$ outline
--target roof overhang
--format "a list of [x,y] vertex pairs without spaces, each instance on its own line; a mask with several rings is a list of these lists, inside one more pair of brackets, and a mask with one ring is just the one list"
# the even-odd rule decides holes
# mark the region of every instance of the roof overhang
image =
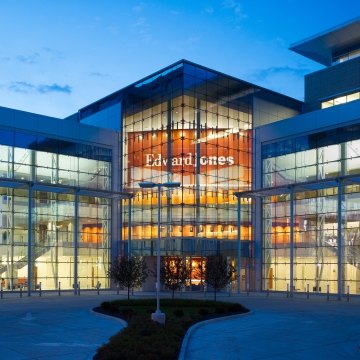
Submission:
[[295,43],[290,46],[290,50],[326,66],[330,66],[332,61],[332,55],[337,52],[343,49],[350,48],[355,45],[360,43],[360,17],[356,18],[323,32]]
[[89,188],[85,188],[74,186],[68,186],[64,185],[47,183],[39,182],[34,182],[26,180],[8,179],[4,178],[0,178],[0,187],[6,188],[19,189],[30,189],[34,191],[50,192],[55,193],[64,193],[73,194],[77,193],[78,195],[94,197],[98,197],[112,199],[126,199],[133,198],[134,194],[131,192],[122,192],[106,190],[98,190]]
[[250,190],[239,192],[235,192],[234,195],[239,198],[259,198],[271,196],[275,196],[288,194],[291,192],[297,193],[301,192],[322,190],[339,186],[356,185],[360,185],[360,178],[359,173],[355,175],[350,175],[318,180],[280,186],[275,186],[275,187]]

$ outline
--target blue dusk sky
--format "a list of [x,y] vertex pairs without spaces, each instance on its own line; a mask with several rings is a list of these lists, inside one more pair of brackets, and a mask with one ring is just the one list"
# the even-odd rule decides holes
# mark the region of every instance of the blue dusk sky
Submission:
[[352,19],[360,15],[360,0],[252,0],[55,0],[0,0],[0,106],[8,107],[62,118],[74,113],[79,109],[164,67],[181,59],[185,59],[299,99],[303,100],[303,75],[323,67],[288,50],[289,45]]

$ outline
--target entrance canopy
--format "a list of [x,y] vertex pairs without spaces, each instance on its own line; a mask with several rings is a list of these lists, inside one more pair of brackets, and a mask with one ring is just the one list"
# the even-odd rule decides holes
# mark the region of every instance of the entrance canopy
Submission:
[[354,175],[342,176],[326,179],[304,182],[296,184],[290,184],[286,185],[247,191],[239,192],[235,192],[234,195],[239,198],[248,198],[263,197],[279,195],[286,194],[293,192],[295,193],[300,192],[309,191],[313,191],[336,187],[340,184],[345,186],[348,185],[360,185],[360,177],[359,173]]

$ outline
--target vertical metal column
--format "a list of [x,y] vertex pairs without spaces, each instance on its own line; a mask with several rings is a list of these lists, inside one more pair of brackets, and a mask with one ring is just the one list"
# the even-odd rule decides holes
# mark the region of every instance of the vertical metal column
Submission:
[[338,280],[337,278],[338,284],[338,300],[341,300],[342,292],[342,181],[338,179],[338,209],[337,210],[338,214],[337,235],[338,255],[337,253],[338,261]]
[[[260,249],[264,249],[259,257],[256,256],[255,258],[260,260],[262,265],[261,272],[263,280],[261,282],[260,290],[272,290],[272,284],[273,279],[270,280],[270,264],[273,265],[275,260],[273,259],[271,250],[273,246],[272,242],[273,226],[272,228],[273,220],[275,217],[275,213],[274,209],[276,204],[270,200],[271,198],[267,196],[268,203],[261,203],[261,205],[257,210],[258,219],[262,219],[264,226],[264,230],[261,234],[261,242],[258,247]],[[255,228],[255,232],[259,229]],[[258,226],[258,223],[255,224]],[[259,268],[256,269],[259,270]]]
[[[321,286],[320,286],[323,279],[324,265],[324,256],[325,258],[324,250],[326,243],[325,231],[326,215],[326,208],[325,195],[324,190],[317,190],[316,211],[317,217],[316,248],[316,278],[315,280],[316,292],[321,292],[320,290]],[[326,178],[325,165],[325,152],[324,148],[316,148],[317,160],[317,174],[318,180],[322,180]]]
[[237,237],[237,285],[238,294],[240,294],[241,290],[241,239],[241,199],[240,195],[236,195],[238,200],[237,205],[237,224],[238,228]]
[[78,274],[78,215],[79,213],[78,208],[79,204],[78,197],[78,190],[75,190],[74,212],[74,292],[75,296],[77,294]]
[[132,203],[131,205],[132,199],[132,195],[129,195],[128,200],[129,201],[128,206],[128,258],[132,257],[131,256],[131,243],[132,237],[131,239],[132,232],[131,234],[132,220]]
[[[349,237],[347,236],[351,236],[347,231],[343,231],[348,227],[347,222],[348,220],[347,215],[347,206],[346,195],[343,195],[343,187],[344,185],[340,179],[338,181],[338,228],[337,232],[338,246],[338,300],[341,300],[342,296],[342,293],[345,293],[346,286],[345,285],[348,278],[347,267],[343,266],[349,261],[349,255],[350,248],[349,246],[343,247],[343,245],[348,244]],[[348,161],[345,159],[348,159],[348,148],[351,146],[350,143],[341,143],[340,146],[341,158],[340,156],[341,176],[346,176],[348,173]],[[349,286],[346,287],[349,289]]]
[[[120,120],[119,118],[120,126],[120,130],[119,135],[117,140],[118,144],[117,148],[119,152],[118,154],[113,154],[112,159],[111,165],[112,173],[112,182],[113,186],[115,185],[114,190],[118,190],[120,185],[121,191],[123,191],[123,171],[126,165],[127,172],[131,170],[128,167],[128,162],[125,161],[128,160],[129,154],[127,154],[127,158],[124,160],[124,152],[125,140],[127,140],[127,136],[124,132],[125,119],[124,118],[126,113],[125,108],[125,102],[121,100],[120,103]],[[118,178],[118,183],[115,182]]]
[[[117,146],[114,147],[112,151],[111,164],[111,168],[109,169],[111,176],[110,186],[113,191],[124,191],[124,173],[129,174],[130,170],[128,167],[129,154],[124,151],[128,138],[127,134],[124,130],[126,111],[126,103],[122,99],[119,104],[120,108],[119,115],[119,126],[120,130],[117,137]],[[111,222],[110,261],[113,262],[118,255],[124,255],[123,242],[123,236],[122,232],[123,228],[122,207],[122,202],[117,198],[111,199]],[[129,183],[127,187],[131,187]]]
[[28,190],[28,281],[27,279],[28,296],[31,296],[32,278],[32,270],[33,266],[32,261],[32,185],[30,182]]
[[6,198],[6,219],[7,217],[6,226],[7,230],[6,231],[7,251],[7,271],[10,282],[10,288],[14,290],[14,282],[15,278],[14,269],[14,249],[15,245],[14,232],[15,228],[14,227],[14,189],[8,188]]
[[161,233],[161,197],[160,199],[161,191],[161,185],[159,184],[157,185],[158,189],[158,214],[157,218],[158,226],[157,253],[157,279],[156,284],[157,304],[157,308],[156,313],[160,313],[160,261],[160,251],[161,245],[160,247]]
[[[201,183],[200,170],[200,165],[201,143],[200,141],[201,137],[201,124],[200,99],[196,99],[195,118],[196,140],[195,149],[195,158],[196,166],[194,170],[195,172],[195,189],[193,188],[195,191],[195,228],[194,226],[195,234],[195,238],[197,239],[199,234],[200,234],[199,238],[201,243],[200,250],[201,248],[200,254],[202,260],[204,253],[204,248],[207,249],[204,245],[205,238],[201,236],[200,231],[202,226],[201,223],[201,192],[200,187]],[[206,214],[203,214],[202,220],[205,218]]]
[[294,281],[294,189],[291,185],[290,188],[290,238],[290,297],[293,297]]
[[[172,161],[169,159],[172,159],[172,130],[175,130],[175,123],[173,123],[172,108],[172,101],[170,98],[167,102],[167,157],[169,160],[167,163],[167,176],[165,182],[172,182]],[[173,229],[174,227],[172,221],[172,217],[171,212],[172,214],[171,199],[170,192],[166,192],[166,241],[170,239],[173,235]],[[163,183],[163,178],[162,180],[161,175],[156,182]],[[162,205],[160,201],[160,209]],[[160,193],[157,195],[160,196]],[[182,238],[181,241],[182,243]]]
[[[33,256],[33,246],[32,242],[33,238],[32,217],[33,195],[32,191],[33,183],[36,179],[35,169],[36,161],[36,152],[29,150],[30,162],[31,165],[30,170],[30,181],[28,189],[28,296],[31,296],[32,287],[36,290],[35,278],[34,274],[35,266]],[[14,167],[13,170],[14,172]]]

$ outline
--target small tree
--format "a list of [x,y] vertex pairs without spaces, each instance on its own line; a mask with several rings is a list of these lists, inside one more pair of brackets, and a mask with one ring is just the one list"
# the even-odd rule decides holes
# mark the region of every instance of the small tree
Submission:
[[126,287],[128,291],[128,300],[130,297],[130,289],[137,286],[141,286],[144,282],[148,276],[148,272],[147,267],[143,258],[139,257],[133,257],[119,256],[111,265],[109,271],[109,275],[113,281],[121,286]]
[[199,262],[198,263],[196,268],[194,269],[192,269],[192,275],[193,279],[195,277],[199,279],[200,279],[200,281],[201,289],[204,290],[205,288],[204,283],[205,285],[205,269],[206,259],[205,257],[201,257]]
[[232,282],[233,277],[236,272],[236,270],[232,265],[228,264],[227,260],[221,255],[215,255],[211,256],[208,256],[206,261],[205,270],[205,280],[207,284],[214,288],[214,299],[216,302],[216,297],[217,291],[222,289]]
[[175,256],[173,257],[162,257],[161,261],[160,274],[160,279],[161,283],[165,286],[165,288],[172,291],[172,299],[174,299],[174,294],[176,290],[180,290],[181,288],[186,282],[190,278],[191,272],[190,265],[187,265],[185,259],[179,256]]

